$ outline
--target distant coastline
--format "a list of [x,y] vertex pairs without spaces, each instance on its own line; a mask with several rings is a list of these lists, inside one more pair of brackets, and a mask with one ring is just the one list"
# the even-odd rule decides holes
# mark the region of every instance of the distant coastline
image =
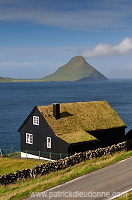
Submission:
[[0,82],[46,82],[44,80],[40,79],[17,79],[6,77],[0,77]]
[[14,79],[8,80],[4,79],[6,80],[0,80],[0,83],[5,83],[3,82],[7,83],[5,82],[11,82],[9,83],[14,82],[45,82],[45,81],[38,79]]
[[[13,79],[7,80],[5,77],[5,80],[1,80],[0,78],[0,83],[4,83],[9,82],[7,83],[21,82],[76,82],[79,80],[73,81],[46,81],[42,79]],[[95,81],[96,82],[101,81],[105,81],[103,80],[90,80],[85,82],[91,82]],[[108,78],[107,81],[109,80]],[[79,81],[81,82],[80,79]]]
[[[0,83],[13,83],[17,82],[15,83],[20,82],[80,82],[78,81],[46,81],[42,79],[16,79],[10,78],[10,80],[6,80],[9,78],[5,78],[5,80],[1,80],[1,77],[0,79]],[[114,81],[112,80],[117,81],[124,81],[122,80],[126,81],[125,80],[129,81],[130,80],[131,82],[132,79],[128,78],[129,79],[125,78],[110,78],[106,80],[109,81]],[[101,82],[99,81],[104,82],[101,80],[93,80],[91,81],[85,81],[88,82]]]

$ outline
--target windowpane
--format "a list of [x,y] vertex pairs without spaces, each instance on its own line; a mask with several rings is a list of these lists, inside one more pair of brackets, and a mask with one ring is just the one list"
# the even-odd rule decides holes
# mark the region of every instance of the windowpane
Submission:
[[39,125],[39,117],[37,116],[33,116],[33,124],[35,125]]
[[26,134],[26,143],[29,144],[33,144],[33,134],[27,133]]
[[30,134],[30,144],[33,144],[33,136],[34,135]]
[[51,148],[51,137],[47,137],[47,148]]

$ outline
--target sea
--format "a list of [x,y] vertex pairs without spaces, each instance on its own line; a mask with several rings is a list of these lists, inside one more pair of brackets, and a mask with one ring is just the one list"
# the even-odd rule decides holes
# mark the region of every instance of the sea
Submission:
[[0,83],[0,149],[6,149],[13,148],[18,151],[20,150],[20,133],[17,131],[23,122],[34,107],[34,106],[47,105],[54,103],[63,103],[78,102],[101,101],[108,101],[108,102],[126,124],[127,126],[126,133],[132,129],[132,80],[116,80],[103,81],[79,82],[81,81],[71,82],[28,82],[4,83]]

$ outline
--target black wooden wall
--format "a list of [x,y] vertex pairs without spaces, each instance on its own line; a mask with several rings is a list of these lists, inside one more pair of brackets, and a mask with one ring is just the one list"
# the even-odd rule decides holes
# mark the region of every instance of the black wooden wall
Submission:
[[99,146],[101,147],[105,147],[109,145],[116,144],[120,142],[123,142],[125,139],[125,127],[121,127],[117,128],[105,129],[102,130],[90,131],[90,134],[96,137],[99,141]]

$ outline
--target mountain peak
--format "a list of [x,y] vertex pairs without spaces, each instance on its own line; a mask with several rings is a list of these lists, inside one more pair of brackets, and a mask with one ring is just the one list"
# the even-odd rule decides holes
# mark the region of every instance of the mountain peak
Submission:
[[71,57],[71,61],[85,61],[85,58],[82,56],[76,56],[72,58]]
[[84,65],[86,62],[84,57],[82,56],[76,56],[72,58],[71,59],[68,63],[70,65],[71,65],[74,69],[77,68],[84,66]]

